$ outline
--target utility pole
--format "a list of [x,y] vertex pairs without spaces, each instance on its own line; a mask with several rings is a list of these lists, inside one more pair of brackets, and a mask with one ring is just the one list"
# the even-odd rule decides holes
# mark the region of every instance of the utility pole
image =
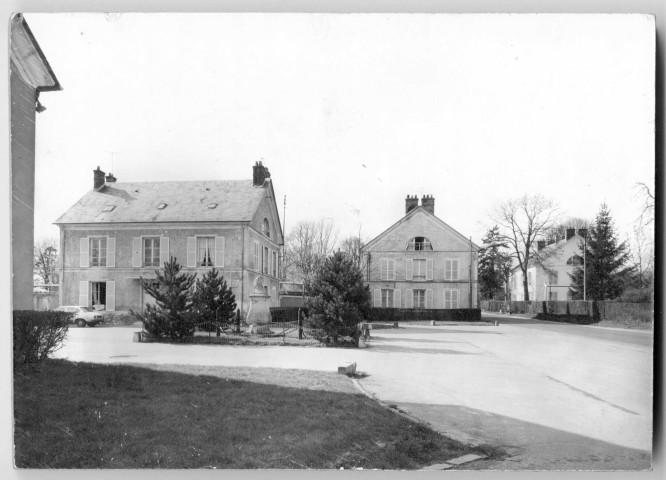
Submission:
[[584,292],[584,299],[582,300],[586,301],[586,260],[587,252],[586,248],[587,236],[587,231],[584,238],[584,253],[583,257],[584,261],[583,270],[584,276],[583,280]]
[[470,250],[470,254],[469,275],[469,308],[473,308],[472,301],[473,301],[472,286],[472,271],[473,259],[472,244],[472,240],[471,235],[469,239]]

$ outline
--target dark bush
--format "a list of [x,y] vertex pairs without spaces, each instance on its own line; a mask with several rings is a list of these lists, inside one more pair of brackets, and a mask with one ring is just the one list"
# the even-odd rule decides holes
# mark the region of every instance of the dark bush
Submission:
[[15,364],[35,363],[44,360],[51,354],[61,348],[63,342],[66,337],[69,325],[73,314],[68,312],[44,311],[16,310],[13,313],[13,356]]
[[308,313],[307,308],[303,307],[270,307],[271,321],[275,323],[280,323],[297,322],[298,318],[298,314],[299,308],[301,311],[301,316],[302,320]]
[[387,308],[373,307],[369,309],[367,320],[372,322],[421,321],[428,321],[432,320],[441,321],[481,321],[481,309],[421,309]]

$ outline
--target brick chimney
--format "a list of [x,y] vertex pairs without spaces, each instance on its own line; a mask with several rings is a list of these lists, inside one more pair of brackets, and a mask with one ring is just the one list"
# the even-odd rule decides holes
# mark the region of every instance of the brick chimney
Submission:
[[105,177],[106,183],[113,183],[117,181],[116,177],[111,173],[110,173]]
[[405,200],[405,214],[409,213],[412,210],[418,207],[418,198],[416,195],[412,197],[408,194]]
[[421,204],[423,208],[429,212],[434,215],[434,211],[435,201],[434,197],[431,195],[424,195],[421,200]]
[[97,169],[93,171],[94,175],[94,189],[96,190],[100,188],[104,185],[105,181],[105,172],[101,170],[99,166],[97,166]]
[[573,228],[567,228],[566,231],[566,239],[567,241],[575,235],[575,229]]
[[266,179],[271,177],[268,168],[264,166],[261,161],[257,161],[253,167],[253,186],[263,186]]

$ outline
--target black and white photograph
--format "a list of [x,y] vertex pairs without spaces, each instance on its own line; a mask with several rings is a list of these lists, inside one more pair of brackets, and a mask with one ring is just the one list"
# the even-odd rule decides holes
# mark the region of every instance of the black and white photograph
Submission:
[[654,469],[655,239],[656,17],[647,13],[607,14],[284,13],[268,12],[204,13],[25,13],[7,17],[11,204],[7,227],[11,240],[9,300],[12,312],[11,429],[14,469],[149,469],[638,472]]

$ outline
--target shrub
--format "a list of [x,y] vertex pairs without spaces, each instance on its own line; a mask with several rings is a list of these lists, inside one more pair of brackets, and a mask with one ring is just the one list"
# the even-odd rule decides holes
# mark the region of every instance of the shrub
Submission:
[[63,342],[66,337],[69,325],[73,314],[69,312],[14,310],[13,315],[13,356],[15,364],[36,363],[45,359],[51,354],[61,348]]
[[421,321],[428,321],[432,320],[441,321],[467,321],[472,322],[477,321],[481,321],[481,309],[420,309],[398,308],[389,308],[373,307],[369,309],[367,320],[371,322]]
[[362,272],[356,264],[341,252],[337,252],[328,258],[315,274],[313,279],[306,287],[311,296],[306,299],[306,306],[309,312],[309,316],[306,321],[306,325],[313,330],[313,336],[318,340],[325,343],[356,343],[359,335],[358,325],[367,315],[370,305],[370,294],[369,287],[364,284]]
[[144,289],[156,300],[156,306],[146,304],[145,315],[134,314],[144,323],[144,328],[149,334],[159,337],[168,337],[174,340],[179,340],[186,336],[192,336],[195,330],[196,316],[186,315],[192,308],[192,295],[191,288],[195,281],[196,274],[180,274],[181,267],[177,262],[175,257],[171,257],[169,262],[164,263],[164,274],[159,270],[155,270],[157,287],[153,286],[153,281],[145,281],[141,279]]
[[227,324],[231,322],[234,317],[236,306],[235,297],[222,275],[218,275],[218,271],[214,268],[204,275],[202,279],[196,279],[196,289],[192,298],[193,308],[199,315],[199,322],[202,322],[201,328],[207,331],[213,331],[217,328],[219,324]]

